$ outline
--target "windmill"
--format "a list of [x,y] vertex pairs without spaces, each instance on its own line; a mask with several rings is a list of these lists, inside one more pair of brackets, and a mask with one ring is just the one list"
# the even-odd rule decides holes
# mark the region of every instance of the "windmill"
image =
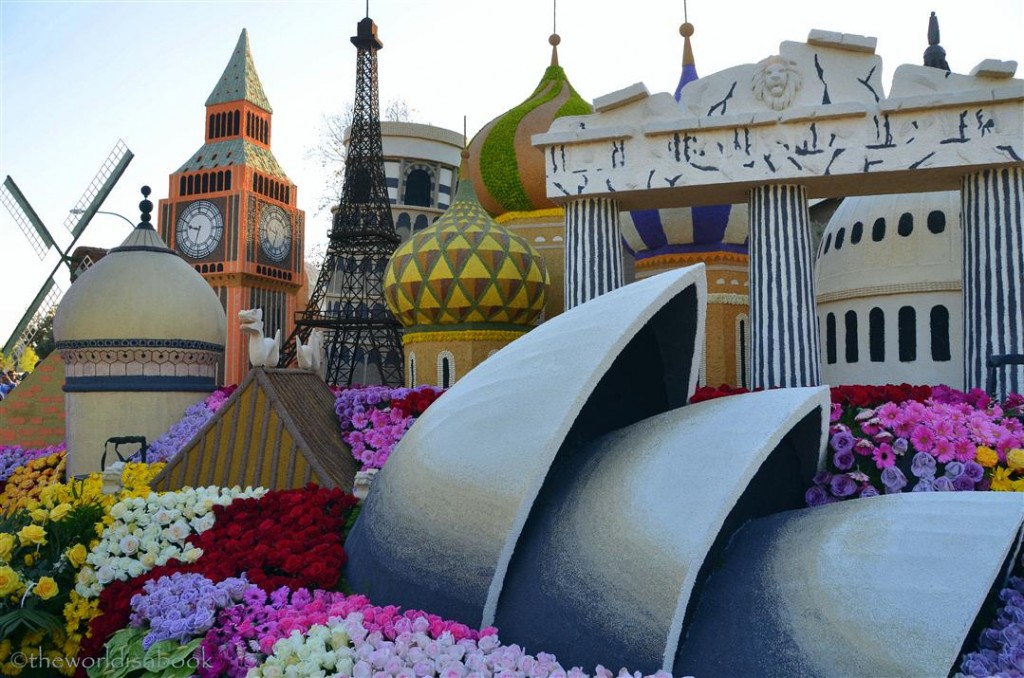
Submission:
[[102,205],[134,156],[123,141],[119,140],[65,220],[65,226],[72,236],[70,244],[62,251],[51,234],[36,213],[11,177],[7,176],[0,190],[0,201],[15,221],[41,261],[45,258],[52,247],[60,253],[60,258],[22,317],[3,347],[3,353],[19,356],[32,340],[40,321],[59,304],[62,292],[54,280],[54,276],[63,264],[71,268],[70,255],[81,234]]

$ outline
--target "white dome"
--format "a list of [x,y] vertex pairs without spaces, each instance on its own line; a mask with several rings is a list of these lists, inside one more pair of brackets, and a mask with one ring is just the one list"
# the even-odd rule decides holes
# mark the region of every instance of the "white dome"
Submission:
[[960,193],[955,191],[858,197],[846,198],[831,218],[818,249],[816,264],[816,288],[819,302],[842,298],[870,296],[904,292],[960,289],[962,228],[960,222]]
[[169,339],[201,342],[223,346],[226,339],[226,316],[220,302],[210,286],[191,266],[165,245],[151,228],[138,228],[118,247],[113,249],[77,279],[62,300],[54,319],[55,340],[62,342],[104,339]]

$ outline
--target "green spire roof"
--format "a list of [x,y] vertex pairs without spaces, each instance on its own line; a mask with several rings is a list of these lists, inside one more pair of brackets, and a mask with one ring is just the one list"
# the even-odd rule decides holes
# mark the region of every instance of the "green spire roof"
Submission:
[[234,51],[219,81],[206,101],[206,106],[244,100],[272,114],[272,109],[261,85],[249,47],[247,30],[243,28]]

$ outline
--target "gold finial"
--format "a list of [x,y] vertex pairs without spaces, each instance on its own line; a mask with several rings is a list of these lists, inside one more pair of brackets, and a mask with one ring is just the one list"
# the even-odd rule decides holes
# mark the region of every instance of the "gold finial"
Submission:
[[692,65],[695,63],[691,45],[690,38],[694,33],[694,26],[688,22],[684,22],[679,29],[680,34],[684,37],[684,45],[682,66]]

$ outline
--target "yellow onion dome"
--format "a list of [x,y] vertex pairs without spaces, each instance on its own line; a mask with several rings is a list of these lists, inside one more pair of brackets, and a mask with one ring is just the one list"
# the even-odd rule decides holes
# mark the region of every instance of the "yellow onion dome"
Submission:
[[525,239],[512,233],[492,219],[478,201],[471,181],[466,179],[467,154],[464,150],[458,190],[452,204],[442,217],[399,247],[390,260],[385,273],[385,297],[396,318],[407,328],[452,328],[523,329],[535,324],[545,305],[549,277],[542,255]]
[[507,212],[540,210],[557,207],[546,196],[545,164],[542,152],[532,145],[531,136],[547,131],[556,118],[571,115],[584,115],[592,113],[592,108],[572,87],[564,71],[558,64],[557,54],[558,34],[553,34],[549,41],[552,46],[552,60],[539,84],[527,100],[486,124],[474,138],[469,147],[471,158],[469,172],[480,203],[490,214],[496,216]]

